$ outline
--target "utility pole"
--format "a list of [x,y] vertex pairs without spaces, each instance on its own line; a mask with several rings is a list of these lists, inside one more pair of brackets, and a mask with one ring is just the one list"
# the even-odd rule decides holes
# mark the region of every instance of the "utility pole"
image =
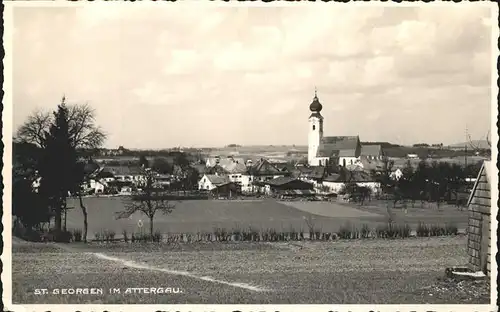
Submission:
[[468,143],[467,145],[468,139],[468,130],[467,125],[466,123],[465,132],[465,170],[467,167],[467,147]]

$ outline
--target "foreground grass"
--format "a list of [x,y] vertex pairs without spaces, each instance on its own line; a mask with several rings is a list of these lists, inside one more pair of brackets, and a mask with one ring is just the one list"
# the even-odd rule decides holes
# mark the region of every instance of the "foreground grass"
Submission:
[[[160,244],[70,244],[71,250],[57,250],[57,244],[34,244],[30,246],[13,246],[13,301],[19,303],[241,303],[312,303],[400,303],[489,303],[489,296],[454,296],[453,292],[430,295],[425,288],[434,285],[447,267],[465,264],[467,260],[465,252],[466,237],[396,240],[374,240],[342,242],[259,243],[213,243],[164,245]],[[168,270],[185,271],[198,275],[235,283],[244,283],[265,288],[267,292],[257,292],[189,277],[155,271],[133,269],[117,262],[100,259],[92,253],[103,253],[109,256]],[[34,295],[34,288],[64,288],[95,287],[106,289],[104,296],[88,295],[72,296],[52,295],[40,296]],[[179,288],[183,293],[158,295],[142,294],[106,294],[108,288],[165,287]]]

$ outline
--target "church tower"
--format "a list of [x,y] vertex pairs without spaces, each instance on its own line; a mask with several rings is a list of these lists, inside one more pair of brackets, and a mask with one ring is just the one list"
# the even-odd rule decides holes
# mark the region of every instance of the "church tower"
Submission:
[[320,146],[321,140],[323,136],[323,118],[320,113],[322,109],[322,105],[319,101],[317,96],[317,92],[315,89],[315,94],[312,102],[309,107],[311,112],[312,112],[309,118],[308,145],[308,165],[318,165],[316,159]]

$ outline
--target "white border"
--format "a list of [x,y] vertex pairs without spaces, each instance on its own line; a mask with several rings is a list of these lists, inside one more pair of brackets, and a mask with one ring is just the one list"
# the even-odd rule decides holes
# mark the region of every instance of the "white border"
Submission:
[[[491,9],[493,28],[491,40],[492,41],[493,57],[491,62],[492,72],[491,91],[492,89],[491,140],[493,145],[492,152],[492,161],[495,163],[491,182],[493,186],[498,186],[498,170],[496,163],[498,152],[496,145],[499,139],[496,124],[498,115],[497,106],[497,99],[498,91],[496,70],[498,53],[497,41],[499,36],[499,30],[496,24],[498,16],[498,6],[492,2],[469,2],[453,3],[447,2],[417,3],[383,3],[378,1],[368,2],[359,2],[347,4],[339,3],[327,3],[319,1],[315,3],[306,2],[280,2],[272,3],[252,2],[248,3],[198,0],[168,2],[137,1],[133,3],[94,1],[96,2],[67,2],[63,0],[53,1],[4,1],[5,6],[4,15],[4,83],[3,88],[5,92],[3,102],[3,127],[2,131],[4,147],[3,161],[4,167],[2,172],[4,184],[3,207],[11,207],[11,202],[12,124],[12,65],[13,7],[79,7],[91,5],[100,6],[104,9],[110,9],[114,6],[127,5],[132,9],[134,5],[148,6],[187,5],[197,5],[257,7],[282,6],[326,5],[389,6],[411,7],[420,6],[468,6],[485,6]],[[398,311],[402,312],[419,311],[498,311],[495,303],[497,295],[496,278],[498,273],[495,258],[497,252],[496,237],[497,225],[496,217],[498,210],[496,204],[499,192],[497,187],[492,187],[492,218],[491,236],[492,240],[491,252],[492,256],[491,277],[491,297],[493,304],[489,305],[375,305],[368,304],[358,305],[309,305],[305,304],[287,305],[189,305],[182,304],[172,305],[97,305],[93,304],[83,305],[13,305],[11,292],[12,284],[11,268],[8,264],[12,263],[11,246],[12,235],[10,229],[12,217],[9,209],[5,210],[2,219],[2,223],[8,226],[3,232],[4,249],[1,258],[3,265],[2,279],[3,289],[2,299],[6,310],[17,311],[156,311],[274,311],[285,311],[289,312],[302,311],[320,312],[335,311]]]

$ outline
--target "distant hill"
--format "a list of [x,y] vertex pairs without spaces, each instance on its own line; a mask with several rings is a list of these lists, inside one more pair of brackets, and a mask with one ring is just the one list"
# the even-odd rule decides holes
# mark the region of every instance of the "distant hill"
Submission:
[[453,144],[449,145],[449,147],[456,148],[463,147],[467,145],[467,148],[471,148],[472,146],[476,148],[484,149],[488,149],[490,148],[487,141],[485,140],[473,140],[470,142],[465,142]]

